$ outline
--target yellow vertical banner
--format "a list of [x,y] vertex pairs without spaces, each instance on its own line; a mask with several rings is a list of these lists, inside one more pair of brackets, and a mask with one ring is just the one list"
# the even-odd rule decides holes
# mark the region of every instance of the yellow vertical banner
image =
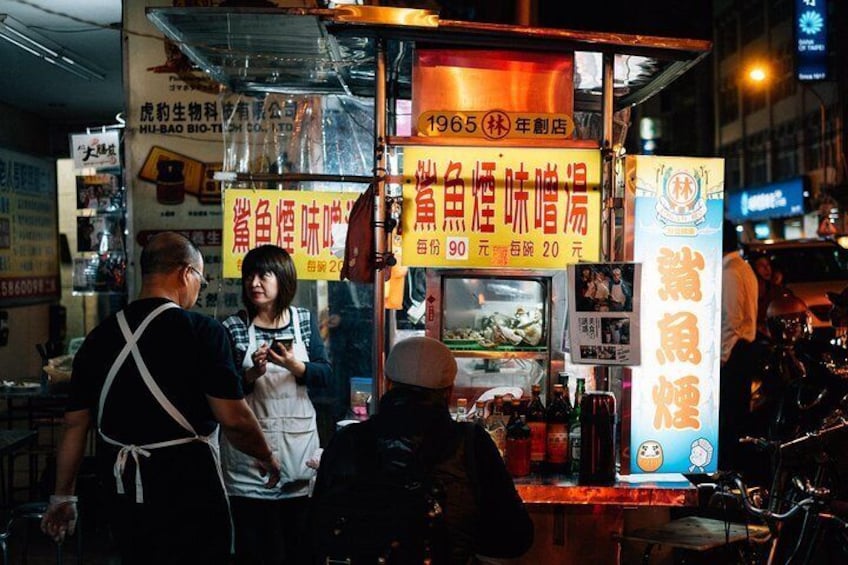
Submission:
[[600,243],[600,189],[601,157],[598,149],[410,146],[404,148],[403,167],[402,257],[405,266],[496,268],[560,268],[569,263],[598,260]]
[[245,254],[251,249],[264,244],[274,244],[288,251],[294,261],[299,279],[312,280],[339,280],[343,259],[344,237],[351,207],[359,194],[353,192],[282,191],[239,189],[224,190],[223,250],[223,277],[228,278],[239,278],[241,274],[241,263]]

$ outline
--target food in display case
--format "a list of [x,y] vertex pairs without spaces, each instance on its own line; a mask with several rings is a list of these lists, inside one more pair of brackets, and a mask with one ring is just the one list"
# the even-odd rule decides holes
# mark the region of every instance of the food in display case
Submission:
[[500,270],[472,269],[427,269],[425,326],[426,335],[442,341],[452,350],[458,366],[451,402],[452,407],[458,398],[466,398],[470,407],[482,399],[485,412],[496,392],[507,400],[518,398],[523,403],[529,402],[532,385],[539,384],[544,398],[548,393],[552,357],[565,355],[561,348],[561,332],[564,325],[566,277],[565,271],[504,269]]
[[545,288],[540,281],[527,279],[523,280],[476,278],[445,278],[444,287],[442,341],[453,350],[518,350],[537,351],[546,349],[546,329]]

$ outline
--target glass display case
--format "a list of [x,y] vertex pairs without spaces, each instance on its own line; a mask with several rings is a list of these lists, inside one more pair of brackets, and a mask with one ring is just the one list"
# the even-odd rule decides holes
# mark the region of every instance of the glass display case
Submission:
[[565,272],[537,270],[505,270],[427,269],[427,282],[425,322],[426,335],[440,340],[450,348],[457,360],[458,370],[451,406],[459,398],[466,398],[471,408],[478,399],[489,400],[496,392],[529,398],[532,384],[541,384],[544,395],[551,385],[549,377],[557,360],[562,361],[562,338],[566,313]]

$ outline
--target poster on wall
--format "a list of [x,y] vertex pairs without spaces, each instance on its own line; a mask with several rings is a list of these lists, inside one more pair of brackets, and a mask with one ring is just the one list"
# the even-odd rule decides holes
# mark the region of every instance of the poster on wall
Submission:
[[633,260],[642,264],[641,312],[641,366],[632,368],[632,406],[641,408],[631,413],[631,473],[711,473],[717,469],[720,342],[722,233],[724,182],[724,164],[722,159],[646,156],[628,156],[625,161],[628,199],[634,210]]
[[105,253],[124,249],[123,232],[123,219],[121,215],[115,214],[108,215],[82,216],[77,216],[77,252],[94,252]]
[[[189,237],[201,249],[210,286],[202,292],[195,310],[221,318],[241,308],[241,280],[222,278],[221,232],[224,220],[221,200],[222,186],[213,176],[220,170],[225,156],[224,125],[234,116],[238,117],[238,124],[229,124],[231,136],[263,131],[280,139],[293,130],[292,122],[300,107],[297,96],[269,95],[258,100],[229,101],[220,97],[221,86],[190,62],[181,51],[150,23],[145,12],[147,7],[184,6],[184,1],[148,0],[125,3],[125,26],[141,32],[127,37],[127,88],[126,175],[132,213],[128,220],[130,254],[134,272],[129,276],[131,296],[137,292],[140,279],[138,261],[143,245],[151,235],[163,231],[176,231]],[[255,171],[260,160],[268,167],[277,160],[258,156],[243,165]],[[214,0],[203,4],[213,6],[220,4]],[[285,171],[283,162],[277,170]],[[263,184],[258,188],[275,188]]]
[[106,173],[102,172],[92,175],[80,175],[76,177],[77,210],[94,210],[98,212],[113,212],[122,211],[124,207],[124,193],[121,184],[119,171]]
[[631,263],[581,263],[569,266],[567,279],[574,282],[568,288],[569,297],[568,334],[572,362],[599,365],[615,365],[630,366],[640,364],[640,302],[633,297],[638,297],[641,289],[641,265]]
[[54,301],[60,294],[57,201],[54,165],[51,161],[0,148],[0,306],[5,306]]
[[125,290],[126,264],[126,254],[122,251],[112,251],[105,253],[91,254],[73,259],[73,292],[80,294],[109,293],[120,293]]

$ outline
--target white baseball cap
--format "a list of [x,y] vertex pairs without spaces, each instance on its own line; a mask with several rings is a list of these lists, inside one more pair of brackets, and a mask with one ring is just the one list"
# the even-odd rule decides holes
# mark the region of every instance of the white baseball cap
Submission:
[[431,389],[442,389],[453,385],[457,370],[457,365],[452,353],[441,341],[427,337],[420,336],[405,339],[396,343],[392,348],[385,363],[384,372],[386,377],[396,383],[401,383]]

